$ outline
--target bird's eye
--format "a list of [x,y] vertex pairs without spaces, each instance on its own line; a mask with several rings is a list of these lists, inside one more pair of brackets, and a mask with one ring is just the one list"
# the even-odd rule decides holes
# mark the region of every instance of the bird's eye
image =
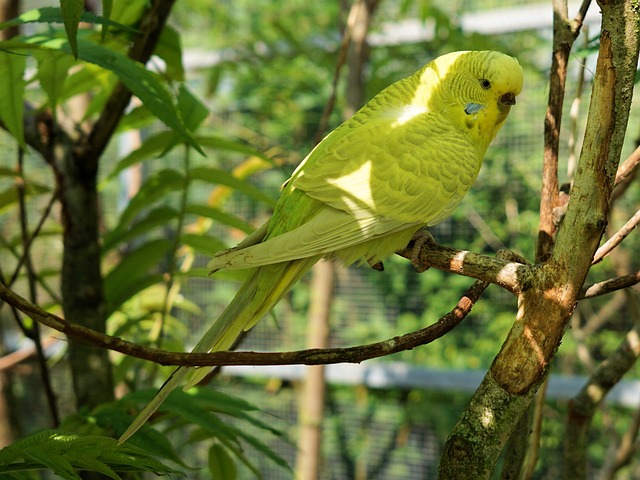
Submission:
[[487,79],[481,79],[479,80],[481,88],[488,90],[491,86],[491,82]]

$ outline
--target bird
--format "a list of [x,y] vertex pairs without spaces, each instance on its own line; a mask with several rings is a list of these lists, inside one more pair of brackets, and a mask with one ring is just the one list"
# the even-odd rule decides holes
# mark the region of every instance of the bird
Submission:
[[[315,263],[323,259],[336,259],[346,266],[356,263],[368,263],[373,266],[407,245],[418,231],[441,222],[454,211],[476,179],[488,147],[504,123],[523,86],[523,71],[516,58],[498,51],[457,51],[437,57],[413,74],[388,86],[315,146],[284,184],[271,218],[236,246],[218,253],[208,264],[210,271],[246,269],[249,274],[230,303],[192,350],[198,353],[229,350],[241,333],[250,329],[270,311]],[[183,384],[185,390],[199,383],[210,369],[179,366],[118,440],[121,444],[137,431],[159,407],[172,390]]]

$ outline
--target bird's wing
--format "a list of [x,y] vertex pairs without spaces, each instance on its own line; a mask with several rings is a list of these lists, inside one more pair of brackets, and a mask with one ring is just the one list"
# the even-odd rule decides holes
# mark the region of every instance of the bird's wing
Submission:
[[267,239],[261,243],[241,249],[232,249],[215,256],[209,263],[208,267],[212,270],[225,269],[244,269],[320,255],[325,255],[411,228],[412,225],[381,217],[357,218],[342,210],[332,208],[327,206],[311,219],[297,228]]
[[356,218],[384,217],[408,224],[417,223],[433,225],[447,217],[459,203],[474,181],[480,168],[482,153],[463,134],[446,123],[437,113],[419,111],[406,113],[398,112],[372,119],[357,128],[336,131],[316,148],[292,178],[292,185],[313,198],[333,207],[347,212]]
[[[437,117],[423,111],[399,124],[393,115],[379,115],[354,128],[349,128],[349,122],[334,132],[316,147],[293,176],[282,195],[268,229],[268,234],[262,243],[221,253],[212,259],[208,268],[215,270],[222,268],[235,269],[248,268],[318,255],[325,255],[416,227],[436,224],[448,216],[459,203],[477,175],[481,160],[471,145],[460,140],[460,134],[439,122]],[[363,252],[364,258],[372,252]]]

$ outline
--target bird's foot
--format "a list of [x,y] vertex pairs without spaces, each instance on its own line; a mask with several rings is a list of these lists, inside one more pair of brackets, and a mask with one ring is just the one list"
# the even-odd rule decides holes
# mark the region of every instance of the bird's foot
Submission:
[[411,242],[412,242],[410,260],[417,273],[422,273],[430,268],[419,261],[419,257],[423,246],[428,243],[435,243],[435,240],[426,227],[417,231],[412,237]]
[[371,260],[369,260],[368,263],[372,269],[376,270],[381,272],[384,271],[384,266],[382,261],[379,261],[373,264]]

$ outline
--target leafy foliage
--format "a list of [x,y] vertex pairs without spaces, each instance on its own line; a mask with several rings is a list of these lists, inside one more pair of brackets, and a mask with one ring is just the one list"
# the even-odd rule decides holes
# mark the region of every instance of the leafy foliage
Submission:
[[100,473],[115,480],[123,478],[117,473],[130,472],[152,472],[162,476],[177,472],[154,458],[138,447],[128,444],[120,445],[112,438],[94,435],[77,435],[55,430],[45,430],[30,435],[0,450],[0,474],[17,479],[28,478],[24,472],[48,469],[65,480],[80,480],[79,470],[88,470]]

